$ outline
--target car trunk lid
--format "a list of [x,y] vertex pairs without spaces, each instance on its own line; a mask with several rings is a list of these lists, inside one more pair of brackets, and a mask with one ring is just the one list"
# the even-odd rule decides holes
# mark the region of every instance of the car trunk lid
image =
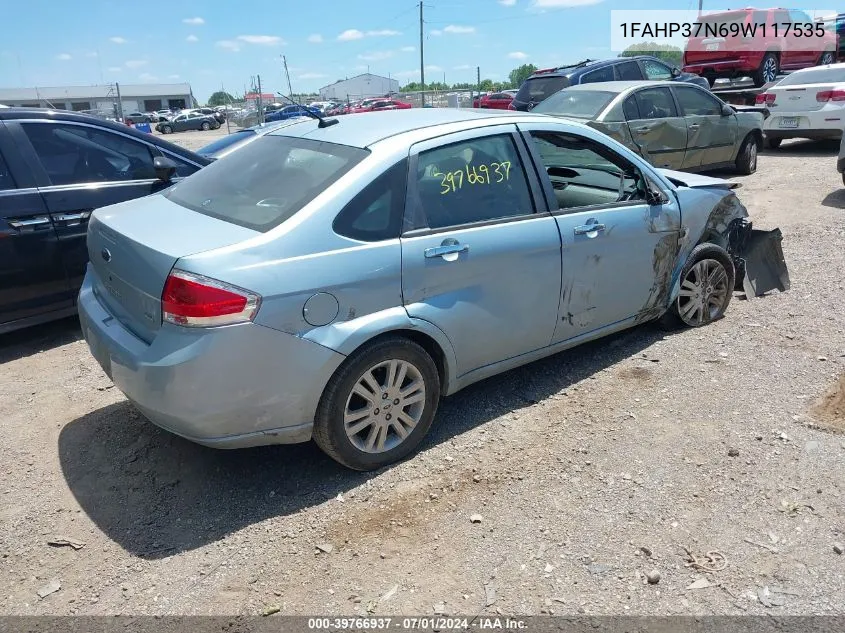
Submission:
[[179,258],[241,242],[261,233],[201,214],[172,202],[161,195],[153,195],[96,210],[90,219],[87,241],[89,259],[95,274],[92,279],[94,293],[107,310],[126,327],[145,342],[150,343],[161,326],[161,295],[168,275]]
[[[792,112],[805,112],[821,110],[828,102],[830,94],[834,91],[840,93],[839,98],[834,103],[842,104],[841,93],[845,85],[833,83],[815,83],[798,85],[774,86],[766,91],[770,94],[775,95],[775,100],[769,107],[777,114]],[[826,95],[822,94],[820,98],[820,93],[829,93]]]

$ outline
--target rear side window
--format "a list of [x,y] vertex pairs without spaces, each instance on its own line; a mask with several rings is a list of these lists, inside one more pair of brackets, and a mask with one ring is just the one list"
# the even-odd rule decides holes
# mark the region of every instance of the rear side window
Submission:
[[167,190],[163,195],[172,201],[200,213],[255,230],[265,232],[287,220],[350,170],[368,155],[368,150],[326,142],[268,134],[246,145],[223,160],[215,162]]
[[643,76],[638,64],[632,60],[628,62],[621,63],[614,66],[619,80],[642,80]]
[[640,115],[635,96],[632,95],[625,99],[623,106],[625,119],[628,120],[635,120],[640,119]]
[[583,74],[579,83],[588,83],[612,81],[614,78],[613,66],[607,66],[605,67]]
[[407,174],[407,159],[396,164],[364,188],[336,217],[333,226],[335,232],[344,236],[363,241],[377,241],[397,238],[400,234],[404,209]]
[[581,90],[570,88],[559,92],[537,106],[533,112],[590,119],[597,117],[617,94],[615,93],[596,90]]
[[9,171],[7,164],[0,154],[0,190],[4,190],[15,189],[16,187],[15,183]]
[[524,82],[520,88],[516,96],[516,100],[528,103],[538,103],[544,100],[556,92],[569,85],[569,81],[566,77],[558,76],[551,76],[549,77],[538,77],[529,79]]
[[658,88],[641,89],[635,96],[640,116],[643,119],[654,119],[674,117],[678,116],[674,101],[668,88]]

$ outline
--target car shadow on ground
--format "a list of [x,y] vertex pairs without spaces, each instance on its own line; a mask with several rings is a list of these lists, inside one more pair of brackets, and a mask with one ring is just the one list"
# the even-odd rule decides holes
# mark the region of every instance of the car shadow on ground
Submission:
[[[67,424],[60,433],[58,449],[63,476],[82,509],[107,536],[132,554],[152,559],[163,558],[215,542],[240,529],[273,517],[285,516],[322,503],[365,482],[374,474],[349,471],[323,455],[313,443],[226,451],[198,446],[161,430],[142,418],[128,402],[124,401],[89,413]],[[647,324],[488,379],[444,400],[421,451],[436,445],[499,416],[526,407],[637,354],[666,334]]]
[[[770,156],[789,157],[820,157],[827,156],[834,157],[838,155],[840,144],[840,140],[823,140],[817,141],[802,139],[797,140],[790,140],[784,141],[778,149],[765,149],[763,153]],[[831,168],[835,171],[835,161]]]
[[67,318],[3,334],[0,334],[0,365],[80,340],[82,335],[77,317],[73,316]]
[[840,209],[845,209],[845,188],[842,188],[827,194],[822,201],[822,205],[828,207]]

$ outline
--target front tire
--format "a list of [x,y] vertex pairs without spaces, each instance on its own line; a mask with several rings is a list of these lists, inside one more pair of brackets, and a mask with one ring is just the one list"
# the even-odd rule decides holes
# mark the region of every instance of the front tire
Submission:
[[173,132],[172,126],[166,125],[164,127],[163,125],[162,132],[165,134],[169,134]]
[[769,52],[764,57],[758,69],[753,75],[754,85],[760,87],[775,80],[779,71],[779,63],[777,54],[773,52]]
[[351,469],[364,471],[377,469],[404,458],[418,447],[430,428],[439,402],[441,386],[437,368],[431,356],[419,345],[403,337],[391,336],[374,342],[348,358],[329,381],[321,398],[314,423],[313,438],[320,448],[334,460]]
[[737,156],[735,163],[736,168],[739,173],[745,175],[750,175],[756,172],[757,164],[757,159],[759,148],[759,140],[752,134],[746,138],[741,147]]
[[204,131],[208,131],[210,128],[211,127],[209,123],[207,122],[203,122],[201,125],[201,129]]
[[712,243],[704,243],[695,247],[690,254],[681,274],[681,286],[678,295],[667,312],[660,320],[660,325],[666,329],[675,329],[682,325],[689,327],[701,327],[722,318],[730,303],[735,285],[735,269],[731,256],[722,248]]

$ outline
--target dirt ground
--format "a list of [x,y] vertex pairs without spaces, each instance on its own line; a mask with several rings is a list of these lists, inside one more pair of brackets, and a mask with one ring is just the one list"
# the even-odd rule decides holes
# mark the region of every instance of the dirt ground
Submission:
[[[845,190],[835,168],[836,144],[785,142],[780,150],[760,156],[758,174],[743,178],[739,193],[759,228],[782,227],[793,290],[747,301],[736,295],[725,319],[703,329],[664,334],[649,324],[480,383],[444,401],[420,455],[379,473],[364,474],[345,471],[309,444],[223,452],[192,445],[147,423],[111,384],[88,352],[74,319],[0,337],[0,614],[256,614],[275,606],[284,614],[536,614],[845,614],[845,555],[836,554],[845,539],[845,436],[829,430],[830,414],[843,400],[821,398],[841,377],[845,360]],[[199,133],[186,133],[171,140],[203,144]],[[810,412],[819,410],[826,426],[820,429]],[[645,576],[656,569],[662,578],[648,585]],[[61,538],[83,548],[49,545]],[[61,588],[42,599],[37,591]]]

